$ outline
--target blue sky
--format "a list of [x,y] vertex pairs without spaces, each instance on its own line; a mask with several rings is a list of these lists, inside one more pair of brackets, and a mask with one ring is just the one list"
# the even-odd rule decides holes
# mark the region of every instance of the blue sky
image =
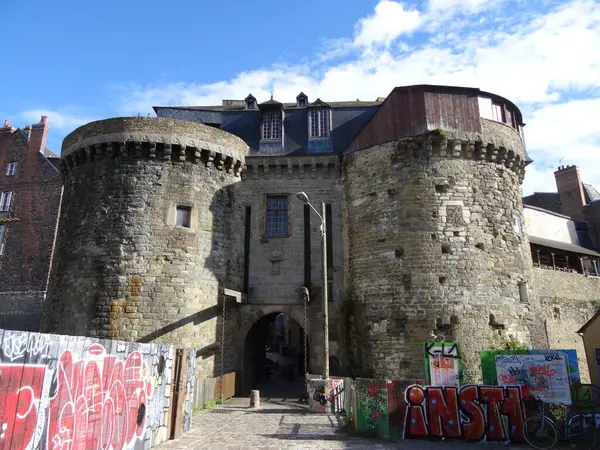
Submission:
[[263,102],[272,94],[280,101],[292,101],[300,91],[326,100],[371,99],[388,94],[394,86],[424,83],[472,86],[503,95],[516,103],[524,114],[527,147],[535,163],[528,168],[523,192],[555,190],[552,172],[560,163],[581,165],[584,180],[600,185],[600,3],[592,0],[426,0],[422,1],[364,0],[272,0],[207,2],[202,0],[85,2],[70,0],[56,2],[33,0],[24,8],[20,0],[2,1],[0,39],[3,44],[3,61],[10,70],[0,70],[0,119],[8,118],[13,127],[37,122],[42,113],[47,115],[51,128],[48,147],[59,153],[63,136],[87,121],[123,115],[153,114],[151,105],[182,105],[219,104],[223,98],[243,98],[250,92]]

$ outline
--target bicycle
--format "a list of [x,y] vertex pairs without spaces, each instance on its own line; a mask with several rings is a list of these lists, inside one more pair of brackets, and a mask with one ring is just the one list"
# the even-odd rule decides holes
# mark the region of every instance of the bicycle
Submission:
[[593,415],[589,414],[574,414],[569,417],[569,412],[565,412],[565,420],[557,421],[550,411],[549,404],[540,399],[531,397],[529,400],[533,400],[540,409],[540,414],[533,415],[527,418],[523,425],[523,432],[525,439],[530,446],[538,450],[549,450],[555,447],[559,439],[567,439],[570,443],[571,448],[583,450],[590,450],[596,447],[598,439],[598,433],[595,427],[595,421]]

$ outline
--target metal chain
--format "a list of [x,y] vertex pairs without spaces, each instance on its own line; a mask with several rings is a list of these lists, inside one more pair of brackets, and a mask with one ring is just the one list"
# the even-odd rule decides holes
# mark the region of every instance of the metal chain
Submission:
[[304,294],[304,358],[305,378],[308,379],[308,321],[308,298],[309,294],[307,288]]
[[225,333],[226,308],[226,300],[223,296],[222,305],[222,317],[221,340],[221,353],[220,374],[220,378],[219,397],[222,403],[223,399],[223,387],[224,365]]

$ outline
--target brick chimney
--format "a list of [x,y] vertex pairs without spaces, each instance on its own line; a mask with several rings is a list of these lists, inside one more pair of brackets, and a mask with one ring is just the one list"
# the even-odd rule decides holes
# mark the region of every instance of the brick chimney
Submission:
[[34,168],[37,166],[39,159],[38,153],[44,150],[45,148],[47,137],[49,127],[47,123],[47,116],[41,116],[41,121],[37,124],[33,124],[29,132],[29,140],[27,156],[25,162],[24,173],[28,173],[34,176],[35,172]]
[[579,168],[574,165],[569,166],[559,166],[558,170],[554,172],[556,183],[561,205],[561,213],[574,219],[579,220],[584,220],[584,214],[582,208],[586,203]]

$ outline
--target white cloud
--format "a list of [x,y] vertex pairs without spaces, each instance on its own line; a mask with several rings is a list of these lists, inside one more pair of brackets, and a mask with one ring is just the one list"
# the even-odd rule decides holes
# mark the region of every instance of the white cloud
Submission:
[[19,115],[30,124],[39,123],[41,116],[47,116],[47,123],[53,128],[60,130],[66,130],[71,131],[72,129],[94,120],[93,118],[76,114],[72,114],[48,109],[31,109],[33,110],[22,111]]
[[368,47],[374,44],[383,44],[388,45],[402,34],[414,31],[421,23],[421,13],[416,10],[407,10],[402,3],[388,0],[383,0],[378,3],[373,14],[370,16],[359,20],[356,26],[356,35],[354,41],[356,45]]
[[129,87],[120,107],[120,112],[145,114],[154,105],[183,105],[220,104],[222,99],[243,98],[250,92],[261,101],[267,100],[272,93],[278,101],[292,101],[301,90],[312,99],[319,97],[329,100],[374,99],[388,94],[396,86],[415,84],[441,84],[477,87],[509,98],[522,109],[527,126],[525,132],[528,149],[535,163],[528,168],[524,188],[526,194],[534,190],[555,191],[553,172],[559,160],[567,154],[563,163],[582,165],[582,174],[586,181],[600,185],[600,164],[596,164],[600,150],[600,144],[593,133],[600,128],[594,122],[600,111],[600,4],[592,0],[574,0],[555,6],[556,1],[494,0],[430,0],[424,11],[417,11],[398,1],[384,0],[378,3],[371,15],[357,21],[353,35],[329,40],[326,50],[302,65],[269,67],[254,71],[241,73],[233,79],[210,84],[177,84]]

